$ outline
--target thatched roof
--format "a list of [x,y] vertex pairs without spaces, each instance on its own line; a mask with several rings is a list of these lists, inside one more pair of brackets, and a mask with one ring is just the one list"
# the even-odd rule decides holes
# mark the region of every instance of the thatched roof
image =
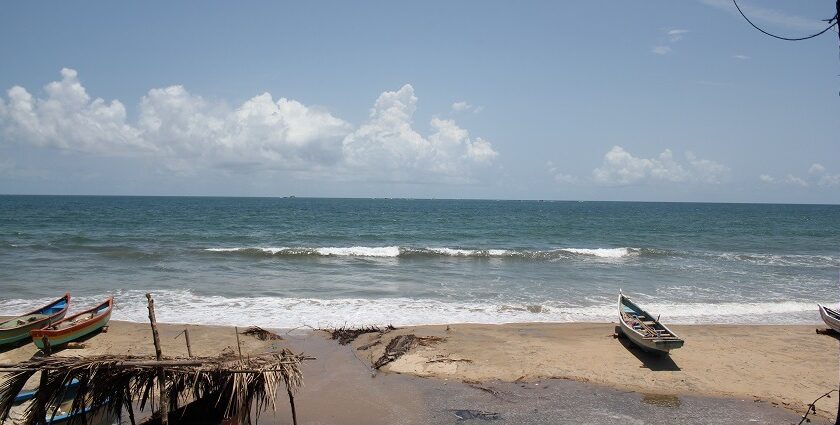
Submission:
[[15,398],[34,375],[42,371],[40,383],[32,403],[24,411],[22,422],[28,424],[43,422],[44,415],[51,415],[49,406],[58,406],[65,397],[66,388],[75,378],[79,383],[70,413],[76,414],[91,406],[98,406],[120,416],[125,409],[131,409],[132,400],[137,401],[141,409],[152,404],[156,392],[160,368],[164,370],[164,384],[173,410],[179,400],[209,400],[229,418],[234,417],[242,419],[248,416],[252,405],[256,407],[256,416],[268,407],[274,409],[278,388],[283,384],[290,397],[302,385],[301,362],[310,358],[285,350],[281,352],[243,359],[231,356],[208,358],[170,359],[159,361],[153,359],[123,356],[69,357],[51,357],[39,358],[12,365],[0,365],[0,423],[8,417]]

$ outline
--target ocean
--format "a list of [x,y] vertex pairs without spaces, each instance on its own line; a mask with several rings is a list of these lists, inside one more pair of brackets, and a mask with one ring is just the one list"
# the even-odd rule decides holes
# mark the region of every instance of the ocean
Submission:
[[147,321],[145,292],[155,294],[158,321],[290,328],[394,324],[614,321],[619,288],[668,323],[796,324],[820,322],[816,302],[836,305],[840,298],[840,205],[806,205],[472,200],[157,197],[39,196],[0,196],[0,315],[17,314],[71,291],[74,311],[114,294],[114,320]]

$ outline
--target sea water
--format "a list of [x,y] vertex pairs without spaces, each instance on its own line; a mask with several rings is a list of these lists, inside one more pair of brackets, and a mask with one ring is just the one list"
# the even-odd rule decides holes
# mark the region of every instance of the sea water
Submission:
[[817,302],[835,305],[840,299],[840,205],[807,205],[386,199],[25,196],[0,196],[0,315],[17,314],[71,291],[74,311],[115,295],[115,320],[146,321],[145,292],[154,293],[159,321],[277,327],[395,324],[614,321],[619,288],[667,323],[818,323]]

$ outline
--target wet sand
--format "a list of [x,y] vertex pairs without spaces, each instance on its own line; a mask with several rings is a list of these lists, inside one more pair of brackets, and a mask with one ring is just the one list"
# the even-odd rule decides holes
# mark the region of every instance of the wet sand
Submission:
[[[495,423],[549,424],[560,423],[610,423],[620,420],[627,423],[796,423],[806,403],[838,385],[838,339],[814,333],[815,326],[677,326],[673,329],[687,340],[685,347],[674,352],[670,358],[652,358],[612,336],[613,324],[583,324],[454,325],[407,327],[383,334],[364,334],[350,346],[341,346],[319,331],[278,332],[286,338],[282,341],[261,341],[241,335],[242,353],[253,355],[286,347],[317,357],[304,365],[304,387],[296,397],[300,423],[329,424],[459,423],[463,420],[479,421],[480,412],[498,414]],[[61,350],[54,355],[125,354],[154,356],[149,325],[114,321],[108,331],[84,340],[85,348]],[[187,356],[182,330],[189,327],[194,356],[208,356],[238,349],[233,327],[162,324],[161,339],[165,356]],[[370,366],[393,336],[407,334],[439,337],[438,341],[412,348],[407,354],[376,372]],[[38,351],[32,343],[0,351],[0,363],[26,360]],[[260,423],[291,423],[285,397],[280,397],[277,414],[263,413]],[[836,397],[820,402],[815,423],[827,422],[836,410]],[[357,347],[374,344],[363,351]]]

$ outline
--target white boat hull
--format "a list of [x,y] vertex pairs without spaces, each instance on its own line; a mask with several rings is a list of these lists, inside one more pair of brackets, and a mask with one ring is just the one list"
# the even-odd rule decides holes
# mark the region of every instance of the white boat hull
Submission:
[[840,315],[835,311],[818,304],[819,310],[821,317],[825,324],[835,331],[840,333]]

